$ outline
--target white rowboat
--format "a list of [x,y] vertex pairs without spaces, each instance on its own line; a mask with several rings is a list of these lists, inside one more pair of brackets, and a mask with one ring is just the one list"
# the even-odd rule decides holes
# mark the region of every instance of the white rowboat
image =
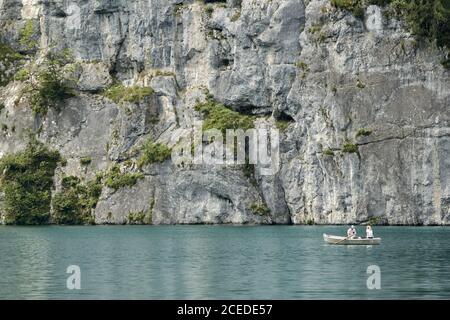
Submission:
[[338,236],[323,234],[324,241],[330,244],[345,245],[379,245],[381,242],[381,238],[371,238],[373,239],[357,237],[353,238],[348,238],[347,240],[347,237]]

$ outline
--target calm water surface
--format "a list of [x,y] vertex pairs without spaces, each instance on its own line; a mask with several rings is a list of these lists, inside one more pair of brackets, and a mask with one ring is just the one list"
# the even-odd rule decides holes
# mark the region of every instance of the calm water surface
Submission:
[[[374,234],[383,238],[381,246],[331,246],[323,242],[322,233],[345,234],[345,227],[287,226],[237,227],[227,226],[107,226],[101,227],[0,227],[0,298],[5,299],[255,299],[386,299],[432,298],[450,299],[450,228],[428,227],[377,227]],[[70,291],[66,287],[66,270],[69,265],[78,265],[81,269],[81,290]],[[368,276],[367,267],[371,265],[378,265],[381,270],[381,290],[368,290],[366,284]]]

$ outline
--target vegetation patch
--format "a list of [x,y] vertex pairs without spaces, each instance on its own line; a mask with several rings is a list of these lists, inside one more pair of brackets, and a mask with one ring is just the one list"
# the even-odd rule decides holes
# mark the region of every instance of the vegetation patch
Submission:
[[36,40],[34,38],[36,32],[35,29],[34,25],[33,20],[28,20],[25,24],[20,33],[20,37],[19,41],[20,45],[28,51],[32,50],[36,48],[38,44]]
[[206,6],[205,9],[205,13],[210,17],[211,17],[214,11],[214,7],[210,4]]
[[[226,130],[236,130],[241,129],[244,131],[254,128],[254,122],[256,118],[255,116],[244,115],[228,108],[222,104],[216,102],[211,95],[207,95],[207,100],[203,103],[199,103],[195,106],[195,110],[199,112],[203,115],[203,132],[214,129],[221,131],[224,137],[226,136]],[[243,167],[243,174],[250,180],[252,184],[256,184],[256,181],[254,177],[254,165],[249,163],[248,154],[246,157],[246,163]]]
[[306,77],[310,70],[309,66],[303,61],[299,61],[295,64],[298,69],[299,69],[303,72],[302,75],[303,80]]
[[104,96],[115,102],[117,104],[122,104],[126,102],[133,103],[137,103],[141,101],[145,98],[150,96],[154,94],[154,90],[150,87],[141,87],[135,86],[127,87],[121,84],[118,84],[113,86],[104,92]]
[[220,130],[225,136],[227,129],[231,129],[235,130],[240,129],[246,130],[254,128],[254,122],[256,117],[252,116],[244,115],[232,110],[217,102],[212,98],[208,98],[206,102],[202,103],[199,103],[195,106],[195,110],[199,112],[203,115],[204,120],[203,125],[203,131],[214,129]]
[[338,90],[336,85],[333,85],[331,88],[332,93],[335,95],[336,94]]
[[289,121],[279,119],[277,120],[276,121],[276,126],[279,131],[284,132],[289,126],[291,122]]
[[356,138],[364,136],[369,136],[374,132],[371,130],[362,128],[358,130],[356,134]]
[[207,5],[205,7],[204,9],[206,14],[210,17],[211,17],[214,11],[214,4],[215,2],[216,6],[225,8],[226,6],[226,0],[203,0],[203,3]]
[[174,9],[174,13],[176,16],[181,15],[183,11],[186,7],[187,6],[183,3],[177,3],[179,4],[175,4]]
[[364,1],[362,0],[331,0],[331,3],[334,7],[346,10],[351,12],[355,17],[360,18],[364,17],[364,12],[365,8]]
[[[431,42],[435,41],[439,47],[443,47],[450,48],[450,1],[446,0],[331,0],[331,4],[335,7],[352,12],[357,17],[364,18],[364,11],[370,5],[387,6],[386,12],[390,15],[405,21],[410,31],[420,39],[426,39]],[[444,66],[448,68],[450,63],[445,63]]]
[[269,215],[271,211],[270,210],[265,203],[253,203],[250,208],[253,214],[261,215],[262,216]]
[[43,64],[44,67],[38,71],[35,81],[31,81],[31,107],[35,114],[45,115],[50,107],[57,109],[59,109],[65,99],[75,96],[75,92],[70,85],[70,80],[65,75],[64,67],[70,63],[68,53],[58,54],[48,53],[45,61]]
[[170,148],[163,144],[158,143],[154,143],[150,137],[143,146],[142,153],[141,157],[138,160],[138,167],[142,168],[143,166],[159,162],[163,162],[170,158],[172,152]]
[[363,89],[367,86],[359,79],[357,79],[356,87],[360,89]]
[[132,212],[134,213],[129,213],[127,217],[127,224],[134,225],[148,225],[152,224],[152,217],[151,212],[147,213],[147,214],[144,212]]
[[176,77],[176,74],[174,72],[170,71],[163,70],[157,69],[156,71],[155,69],[153,76],[156,77]]
[[30,77],[30,71],[26,68],[22,68],[15,74],[14,79],[18,81],[25,81],[29,79]]
[[380,216],[371,216],[373,217],[369,217],[368,221],[364,224],[373,225],[387,225],[387,221],[386,217]]
[[412,32],[414,34],[420,38],[427,39],[432,41],[436,40],[438,46],[450,48],[450,1],[446,0],[385,0],[384,3],[390,3],[389,12],[392,14],[404,20]]
[[[450,69],[450,57],[448,57],[444,59],[441,62],[442,66],[447,69]],[[447,54],[450,55],[450,53]]]
[[129,213],[127,217],[127,224],[135,225],[139,225],[144,224],[145,214],[144,212],[137,212],[135,213]]
[[306,72],[310,72],[308,71],[310,70],[307,64],[303,61],[299,61],[295,63],[296,67]]
[[323,152],[324,155],[329,156],[334,156],[334,151],[332,149],[328,148],[329,149],[325,149]]
[[102,176],[98,175],[95,179],[86,183],[82,183],[79,177],[70,176],[62,179],[62,190],[60,193],[56,194],[53,200],[53,222],[58,224],[73,225],[95,224],[92,210],[96,207],[102,191]]
[[323,25],[319,24],[315,24],[317,25],[313,25],[308,28],[308,32],[312,34],[320,33],[322,29]]
[[352,143],[351,143],[348,142],[343,145],[342,151],[346,153],[357,153],[359,150],[357,145]]
[[125,187],[131,187],[135,185],[137,181],[144,178],[144,175],[141,173],[125,173],[121,172],[119,165],[115,165],[106,173],[105,178],[105,185],[108,187],[117,191],[118,190]]
[[92,158],[90,157],[82,157],[80,160],[80,164],[83,166],[87,166],[91,164],[92,160]]
[[42,144],[33,139],[24,151],[3,157],[0,161],[0,189],[5,195],[4,207],[5,219],[6,224],[31,225],[48,224],[50,218],[51,192],[53,185],[53,178],[55,170],[61,158],[58,152],[50,150]]
[[16,71],[18,66],[22,64],[24,57],[9,46],[0,42],[0,87],[5,85],[9,83],[12,79]]
[[153,212],[155,204],[156,201],[153,197],[150,201],[149,205],[149,209],[146,217],[147,221],[147,224],[153,224]]

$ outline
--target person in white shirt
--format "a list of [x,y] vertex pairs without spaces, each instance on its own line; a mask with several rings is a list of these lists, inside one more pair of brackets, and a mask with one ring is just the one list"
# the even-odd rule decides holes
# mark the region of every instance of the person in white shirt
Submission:
[[347,237],[355,237],[356,235],[356,230],[354,226],[352,225],[347,231]]
[[372,239],[374,237],[373,234],[373,230],[369,224],[366,228],[366,238]]

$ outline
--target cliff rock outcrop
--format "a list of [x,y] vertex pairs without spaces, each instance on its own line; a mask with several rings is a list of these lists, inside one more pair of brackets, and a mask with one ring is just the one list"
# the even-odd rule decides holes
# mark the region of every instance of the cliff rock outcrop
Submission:
[[[379,6],[369,5],[361,18],[331,5],[329,0],[232,0],[226,1],[130,0],[0,0],[0,157],[25,149],[30,133],[51,149],[57,150],[66,161],[55,170],[53,195],[61,191],[63,177],[76,176],[87,182],[118,164],[122,173],[142,173],[135,183],[118,188],[104,187],[92,210],[96,223],[140,223],[144,221],[155,224],[190,223],[292,223],[341,224],[367,221],[394,224],[450,224],[450,72],[440,64],[446,53],[444,49],[418,42],[401,20],[388,17]],[[239,167],[197,165],[177,166],[169,158],[139,166],[137,162],[147,140],[172,149],[202,115],[195,107],[206,99],[211,99],[242,115],[254,117],[258,126],[280,128],[280,167],[275,175],[261,175],[257,164],[249,173]],[[43,66],[48,52],[66,55],[66,61],[58,65],[57,73],[67,81],[72,94],[57,102],[55,107],[45,105],[45,112],[33,110],[34,72]],[[151,92],[141,92],[135,88],[151,88]]]

